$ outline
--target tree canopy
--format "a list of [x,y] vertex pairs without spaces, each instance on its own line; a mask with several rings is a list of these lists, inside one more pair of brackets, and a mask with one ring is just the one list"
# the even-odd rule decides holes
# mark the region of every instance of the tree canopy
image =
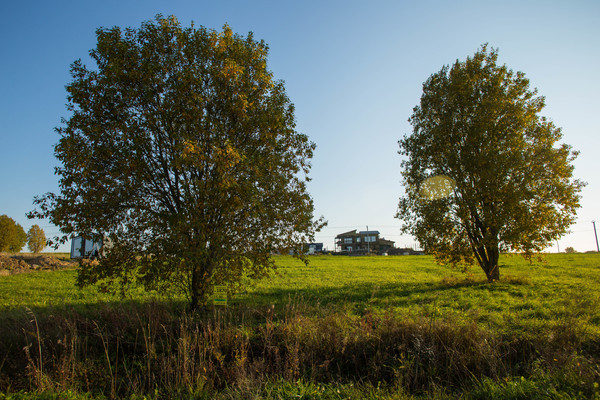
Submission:
[[26,242],[27,237],[25,232],[21,225],[6,215],[0,215],[0,252],[7,252],[16,253],[21,251]]
[[56,130],[60,137],[54,151],[61,165],[55,170],[60,177],[60,194],[49,193],[35,199],[36,209],[29,216],[46,217],[61,229],[63,243],[69,235],[77,233],[89,238],[102,238],[110,245],[98,265],[86,264],[79,272],[79,284],[100,283],[108,287],[118,283],[123,287],[136,279],[150,289],[176,289],[189,294],[193,308],[204,302],[213,284],[229,283],[232,289],[246,279],[262,277],[275,266],[270,256],[274,250],[311,241],[324,220],[313,221],[313,201],[307,192],[306,183],[315,144],[295,129],[294,107],[286,94],[283,81],[275,80],[267,67],[268,46],[250,33],[245,37],[233,33],[227,25],[220,31],[194,26],[183,28],[174,16],[144,22],[139,29],[101,28],[97,30],[97,46],[90,53],[98,69],[89,69],[78,59],[71,66],[72,81],[67,85],[69,118]]
[[[527,256],[542,250],[566,232],[575,219],[583,183],[573,177],[573,161],[578,153],[568,145],[558,143],[562,136],[561,129],[540,114],[545,105],[545,99],[529,88],[529,81],[522,72],[515,72],[498,62],[498,51],[484,45],[471,57],[442,68],[423,83],[423,93],[409,120],[413,128],[413,133],[399,141],[401,155],[406,156],[402,162],[402,173],[405,193],[400,199],[397,217],[403,221],[402,231],[415,236],[422,246],[441,262],[455,265],[477,263],[482,267],[489,281],[500,279],[498,262],[500,251],[520,252]],[[429,184],[436,177],[443,177],[444,187]],[[443,193],[432,197],[430,193]]]
[[33,224],[27,233],[27,244],[30,251],[34,253],[38,253],[42,251],[46,246],[46,238],[44,230],[36,224]]

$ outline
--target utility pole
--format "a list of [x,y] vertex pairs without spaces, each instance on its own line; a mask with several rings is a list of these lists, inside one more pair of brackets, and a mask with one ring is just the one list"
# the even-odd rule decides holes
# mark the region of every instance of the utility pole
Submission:
[[592,221],[594,228],[595,238],[597,247],[597,251],[600,252],[600,249],[598,243],[598,239],[596,230],[595,221]]
[[370,247],[369,230],[368,225],[365,227],[367,228],[366,237],[365,239],[367,240],[368,252],[367,254],[370,255]]
[[557,245],[558,253],[560,253],[560,249],[558,240],[556,240]]

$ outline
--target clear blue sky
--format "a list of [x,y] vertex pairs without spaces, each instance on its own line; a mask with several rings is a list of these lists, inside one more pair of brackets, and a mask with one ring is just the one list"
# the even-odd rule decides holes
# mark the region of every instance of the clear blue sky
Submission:
[[219,30],[226,23],[243,36],[250,31],[270,45],[269,67],[277,78],[285,81],[288,94],[296,107],[297,128],[317,144],[309,188],[316,204],[316,216],[324,215],[330,225],[316,238],[332,249],[335,235],[351,229],[376,229],[398,246],[411,245],[415,240],[399,233],[400,222],[393,217],[402,191],[397,140],[412,130],[407,120],[420,98],[422,83],[442,66],[471,55],[485,42],[500,49],[500,61],[515,70],[523,71],[548,102],[543,113],[563,129],[563,141],[581,151],[575,170],[576,177],[588,182],[573,233],[559,240],[560,251],[570,245],[579,251],[596,249],[592,220],[600,220],[599,136],[600,88],[600,1],[418,1],[201,1],[26,1],[2,1],[0,87],[0,214],[7,214],[27,229],[36,222],[51,236],[59,231],[47,222],[26,220],[34,196],[58,189],[53,146],[59,138],[52,129],[60,124],[61,117],[67,117],[65,85],[70,81],[69,66],[78,57],[91,66],[87,54],[95,45],[95,28],[119,26],[139,27],[142,21],[152,19],[156,14],[175,15],[184,26],[194,23]]

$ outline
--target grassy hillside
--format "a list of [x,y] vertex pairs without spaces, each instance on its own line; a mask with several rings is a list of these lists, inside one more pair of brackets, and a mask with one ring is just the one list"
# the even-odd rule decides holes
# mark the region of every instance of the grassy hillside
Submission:
[[545,262],[529,263],[518,257],[502,257],[501,281],[490,286],[477,268],[466,274],[436,264],[427,256],[361,257],[313,256],[308,266],[290,257],[277,257],[278,273],[230,299],[228,309],[211,309],[198,313],[185,312],[185,299],[167,300],[154,293],[133,292],[127,300],[91,289],[74,289],[75,270],[47,271],[0,277],[0,392],[10,392],[13,398],[27,398],[23,391],[76,398],[101,396],[114,397],[131,396],[197,398],[451,398],[461,396],[468,398],[541,398],[600,398],[600,256],[596,254],[548,255]]
[[532,264],[517,256],[505,256],[501,258],[501,282],[491,285],[487,283],[484,274],[475,266],[467,273],[452,270],[446,266],[436,265],[429,256],[370,257],[313,257],[308,267],[292,258],[280,258],[278,275],[269,281],[262,282],[246,296],[239,299],[244,302],[265,301],[284,302],[287,297],[300,294],[315,303],[339,309],[355,310],[365,306],[378,310],[391,310],[399,314],[446,317],[488,325],[495,330],[511,330],[521,327],[544,327],[548,324],[561,324],[573,319],[588,332],[600,334],[600,254],[559,255],[550,253],[543,261],[536,261]]

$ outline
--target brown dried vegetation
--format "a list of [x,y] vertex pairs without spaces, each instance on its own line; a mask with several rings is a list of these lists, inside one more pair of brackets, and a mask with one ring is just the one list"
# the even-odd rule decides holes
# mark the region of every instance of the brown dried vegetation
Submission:
[[358,382],[362,384],[401,387],[409,393],[426,393],[433,388],[442,387],[458,392],[483,379],[501,380],[513,376],[531,376],[541,366],[546,370],[576,366],[578,375],[592,384],[598,377],[597,367],[600,342],[584,342],[576,324],[571,323],[526,337],[492,333],[473,324],[423,318],[408,318],[392,313],[379,313],[368,309],[361,315],[347,315],[339,312],[316,316],[307,315],[305,302],[291,299],[286,307],[277,311],[273,308],[257,309],[246,308],[207,310],[203,313],[180,313],[171,306],[157,303],[104,306],[96,311],[97,315],[83,315],[73,309],[37,315],[30,311],[3,324],[0,354],[7,354],[0,362],[0,390],[74,391],[101,394],[115,398],[123,398],[136,394],[154,393],[163,398],[215,393],[228,388],[246,389],[258,387],[274,379],[295,382],[301,380],[330,384]]
[[76,262],[59,258],[53,256],[41,255],[32,255],[14,254],[0,253],[0,276],[12,275],[15,274],[41,270],[55,270],[75,266]]

